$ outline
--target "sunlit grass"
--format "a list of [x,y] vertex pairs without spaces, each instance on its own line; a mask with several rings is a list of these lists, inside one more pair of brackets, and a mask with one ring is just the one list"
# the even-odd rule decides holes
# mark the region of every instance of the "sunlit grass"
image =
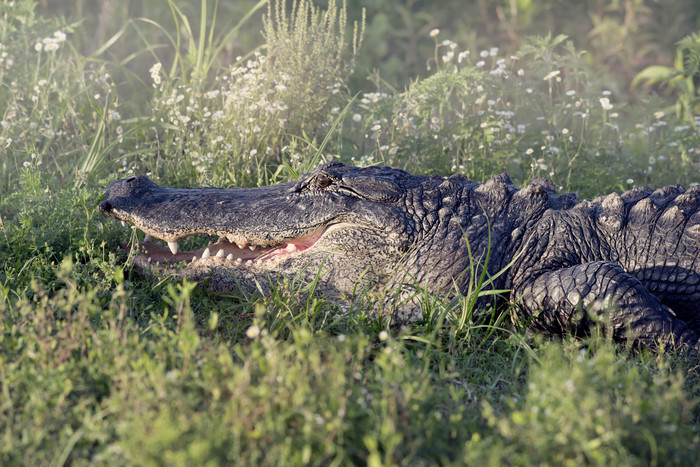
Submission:
[[[699,182],[700,156],[696,88],[687,88],[673,99],[651,97],[637,101],[597,84],[605,70],[592,70],[581,51],[563,36],[530,37],[514,55],[492,47],[472,50],[450,38],[447,29],[426,28],[419,40],[432,44],[428,76],[396,90],[378,78],[376,91],[358,93],[348,84],[355,62],[362,56],[363,16],[352,26],[345,7],[317,8],[302,0],[292,12],[282,3],[255,3],[222,34],[224,4],[164,2],[153,18],[131,19],[86,56],[77,49],[79,24],[41,15],[33,1],[21,0],[1,5],[0,42],[0,305],[0,464],[118,463],[223,464],[563,463],[634,464],[693,462],[698,446],[698,379],[695,364],[667,354],[633,353],[597,338],[550,342],[527,333],[514,310],[494,310],[484,265],[489,255],[474,254],[469,270],[471,292],[453,299],[413,287],[424,320],[400,327],[376,310],[377,296],[364,290],[343,304],[327,300],[310,285],[287,280],[264,297],[242,291],[214,298],[190,283],[137,275],[118,246],[135,234],[96,212],[105,184],[138,172],[172,185],[256,186],[286,181],[330,158],[360,165],[387,163],[419,173],[464,173],[477,181],[507,170],[519,184],[544,175],[561,188],[587,196],[644,185]],[[260,45],[221,67],[220,59],[244,24],[248,27],[258,11],[266,11]],[[680,60],[677,85],[693,75],[697,62]],[[680,45],[681,57],[697,56],[692,36]],[[123,41],[130,50],[125,57],[112,56],[112,46]]]

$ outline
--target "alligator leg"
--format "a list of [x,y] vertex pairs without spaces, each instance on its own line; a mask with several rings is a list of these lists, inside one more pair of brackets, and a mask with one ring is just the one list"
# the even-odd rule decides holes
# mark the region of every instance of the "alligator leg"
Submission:
[[598,261],[554,270],[550,269],[513,284],[512,294],[527,314],[534,316],[533,325],[551,332],[586,332],[591,324],[584,310],[599,316],[606,315],[611,325],[614,339],[620,341],[634,338],[634,344],[649,347],[665,346],[676,349],[685,349],[694,355],[698,354],[698,335],[682,321],[640,282],[614,262]]

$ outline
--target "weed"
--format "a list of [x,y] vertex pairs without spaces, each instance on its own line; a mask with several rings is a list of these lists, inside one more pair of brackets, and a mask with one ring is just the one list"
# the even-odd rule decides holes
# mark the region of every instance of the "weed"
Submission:
[[[587,16],[595,29],[581,33],[581,14],[559,20],[572,39],[555,33],[542,36],[537,12],[550,10],[550,2],[520,2],[499,21],[483,21],[489,10],[446,1],[443,11],[415,12],[420,3],[373,5],[366,30],[364,16],[354,4],[320,8],[307,1],[268,3],[264,21],[257,21],[266,2],[196,2],[170,0],[144,9],[133,2],[39,2],[20,0],[0,4],[0,263],[0,464],[356,464],[495,463],[688,464],[698,446],[698,378],[692,363],[664,353],[631,354],[596,338],[549,343],[526,333],[520,320],[493,312],[492,276],[486,274],[487,257],[470,259],[471,289],[452,300],[414,284],[413,293],[426,318],[408,327],[390,326],[375,313],[376,297],[359,288],[349,303],[328,302],[309,285],[291,281],[274,285],[266,298],[243,291],[216,298],[189,283],[137,275],[119,246],[126,236],[137,237],[95,210],[105,185],[128,174],[143,173],[160,182],[181,185],[252,186],[291,180],[330,157],[366,166],[383,162],[420,172],[463,172],[478,180],[508,170],[518,184],[545,175],[560,188],[588,196],[639,185],[697,184],[700,159],[697,107],[697,36],[691,35],[677,44],[677,63],[663,75],[668,85],[658,96],[640,95],[622,84],[640,58],[665,55],[662,42],[633,34],[637,23],[672,32],[688,3],[627,2],[625,15],[613,16],[624,6],[597,1]],[[483,29],[449,27],[461,18],[467,24],[483,23]],[[512,38],[500,49],[485,42],[499,36]],[[369,66],[370,57],[393,57]],[[351,75],[355,67],[378,72]],[[590,55],[574,45],[592,44]]]

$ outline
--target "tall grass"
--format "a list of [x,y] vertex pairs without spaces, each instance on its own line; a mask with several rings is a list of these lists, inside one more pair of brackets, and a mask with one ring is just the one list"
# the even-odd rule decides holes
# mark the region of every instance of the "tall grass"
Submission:
[[[328,301],[309,284],[281,281],[266,298],[240,291],[221,297],[210,296],[190,283],[137,275],[118,246],[134,234],[96,212],[106,182],[141,172],[166,185],[254,186],[292,179],[330,157],[361,165],[385,162],[420,172],[462,172],[478,180],[507,169],[518,182],[548,175],[558,186],[591,195],[632,186],[697,182],[700,162],[696,87],[639,102],[597,84],[607,71],[590,67],[588,58],[564,36],[530,37],[515,54],[464,47],[429,21],[408,35],[426,47],[430,73],[395,90],[379,77],[376,91],[357,94],[351,74],[357,62],[375,53],[359,46],[376,43],[377,19],[351,18],[345,5],[320,8],[308,2],[251,2],[249,10],[230,21],[226,3],[169,1],[153,7],[153,18],[129,18],[127,6],[115,6],[120,23],[100,27],[102,41],[85,48],[87,22],[69,22],[28,0],[0,4],[0,296],[0,464],[294,464],[551,463],[631,464],[692,463],[698,448],[698,378],[694,363],[664,353],[631,353],[596,338],[550,342],[525,332],[517,314],[486,307],[496,293],[486,272],[488,254],[472,253],[469,293],[449,299],[413,285],[424,320],[394,327],[376,313],[376,296],[363,290],[349,303]],[[679,87],[697,73],[695,36],[677,45],[681,59],[664,82]],[[262,43],[239,51],[234,44],[255,42],[244,34],[264,11]]]

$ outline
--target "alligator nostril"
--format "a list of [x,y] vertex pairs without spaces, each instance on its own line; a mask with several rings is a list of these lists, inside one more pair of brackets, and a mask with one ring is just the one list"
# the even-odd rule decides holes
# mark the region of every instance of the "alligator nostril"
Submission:
[[133,177],[130,177],[125,180],[126,182],[130,182],[134,181],[137,177],[135,176],[131,176]]

